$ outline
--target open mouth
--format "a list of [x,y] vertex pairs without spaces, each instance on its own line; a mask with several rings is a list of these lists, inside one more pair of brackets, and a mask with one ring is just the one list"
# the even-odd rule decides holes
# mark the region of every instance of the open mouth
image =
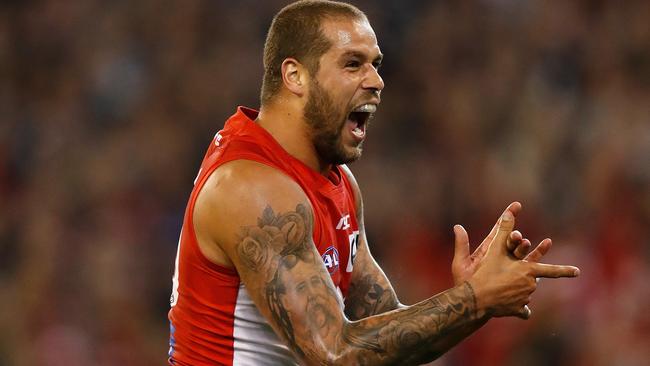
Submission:
[[348,116],[347,122],[349,127],[352,134],[357,140],[361,140],[365,137],[366,129],[368,122],[371,118],[373,113],[376,111],[377,107],[375,104],[364,104],[354,109]]
[[348,121],[350,125],[352,134],[360,138],[364,138],[367,122],[370,117],[370,112],[351,112],[348,117]]

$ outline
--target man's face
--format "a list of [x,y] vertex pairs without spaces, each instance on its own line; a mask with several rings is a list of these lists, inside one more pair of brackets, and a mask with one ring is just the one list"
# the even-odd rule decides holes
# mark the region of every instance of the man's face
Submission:
[[382,58],[374,32],[366,19],[341,19],[339,20],[325,20],[322,25],[324,35],[332,42],[332,47],[321,57],[319,70],[310,82],[308,99],[304,108],[304,116],[312,129],[312,139],[319,156],[325,163],[342,164],[354,161],[360,157],[368,123],[380,102],[380,93],[384,86],[383,81],[377,72]]
[[[336,301],[336,294],[329,290],[323,278],[330,276],[323,268],[321,272],[310,263],[306,264],[303,260],[297,260],[295,265],[281,274],[280,279],[285,289],[280,301],[287,312],[290,320],[295,327],[296,334],[303,337],[310,332],[315,331],[319,333],[324,337],[335,330],[335,320],[332,312],[340,306]],[[294,317],[302,317],[306,314],[311,320],[310,324],[315,329],[307,329],[299,328],[300,321],[294,321]]]

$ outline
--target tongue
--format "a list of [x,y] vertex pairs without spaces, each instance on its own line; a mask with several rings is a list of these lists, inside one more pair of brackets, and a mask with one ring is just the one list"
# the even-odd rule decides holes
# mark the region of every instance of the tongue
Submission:
[[347,122],[351,132],[354,136],[359,138],[363,138],[365,134],[365,129],[359,126],[359,124],[356,120],[350,119],[348,119]]

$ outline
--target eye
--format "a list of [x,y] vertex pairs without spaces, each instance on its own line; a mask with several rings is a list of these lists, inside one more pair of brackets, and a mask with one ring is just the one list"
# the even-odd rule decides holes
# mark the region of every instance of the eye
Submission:
[[323,285],[322,281],[321,280],[318,276],[312,276],[310,279],[311,285],[315,287]]
[[345,65],[346,68],[358,68],[362,65],[361,64],[359,61],[355,60],[350,60],[352,61],[348,61]]
[[378,70],[379,70],[381,66],[381,62],[373,62],[372,64],[375,69]]
[[307,285],[304,281],[299,283],[295,286],[296,292],[300,293],[304,292],[305,289]]

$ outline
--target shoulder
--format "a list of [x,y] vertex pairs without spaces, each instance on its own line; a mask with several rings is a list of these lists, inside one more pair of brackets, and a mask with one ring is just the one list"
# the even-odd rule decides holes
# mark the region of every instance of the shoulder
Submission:
[[259,162],[248,160],[235,160],[224,164],[215,170],[207,180],[200,194],[199,201],[208,200],[214,202],[211,198],[219,198],[218,202],[228,202],[234,199],[244,199],[248,201],[258,199],[267,199],[271,196],[281,196],[297,194],[304,194],[298,183],[279,169]]
[[244,226],[254,225],[268,207],[280,212],[295,210],[298,204],[312,209],[308,199],[300,186],[290,177],[276,168],[257,162],[246,160],[236,160],[224,164],[215,170],[207,180],[197,198],[194,210],[194,222],[196,230],[206,233],[215,241],[219,243],[224,243],[234,241],[237,232]]

